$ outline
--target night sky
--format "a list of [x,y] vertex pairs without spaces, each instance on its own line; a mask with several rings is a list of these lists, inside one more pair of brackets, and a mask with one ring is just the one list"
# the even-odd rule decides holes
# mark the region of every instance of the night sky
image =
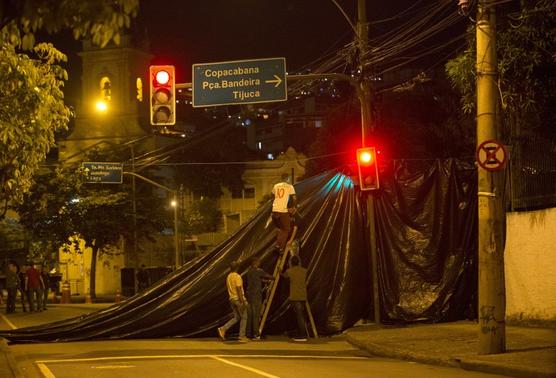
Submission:
[[[339,48],[352,40],[353,34],[346,20],[331,0],[142,0],[139,15],[133,22],[134,33],[148,37],[151,52],[155,57],[152,63],[176,65],[177,82],[191,81],[191,64],[232,60],[276,57],[286,57],[288,72],[295,72],[310,65],[316,59],[333,48]],[[369,21],[381,20],[396,15],[412,6],[416,8],[436,3],[445,3],[450,0],[370,0],[366,2]],[[68,83],[68,103],[77,97],[80,77],[80,60],[75,53],[80,50],[80,43],[73,41],[67,34],[55,38],[56,45],[69,56],[70,83]],[[355,23],[357,0],[336,0]],[[392,24],[380,25],[371,25],[371,37],[385,33]]]

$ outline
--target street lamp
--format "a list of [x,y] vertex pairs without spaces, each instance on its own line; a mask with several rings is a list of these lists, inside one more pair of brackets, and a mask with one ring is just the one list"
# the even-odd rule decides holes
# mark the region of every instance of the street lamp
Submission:
[[107,111],[108,107],[106,101],[102,100],[98,100],[95,105],[96,110],[103,113]]

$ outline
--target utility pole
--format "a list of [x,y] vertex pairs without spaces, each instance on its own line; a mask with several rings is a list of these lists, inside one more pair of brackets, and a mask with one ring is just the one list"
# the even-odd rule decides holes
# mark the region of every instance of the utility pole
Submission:
[[[138,267],[138,251],[137,253],[138,248],[137,231],[137,215],[136,192],[136,180],[135,176],[132,176],[132,201],[133,223],[133,255],[132,264],[134,268]],[[135,173],[135,153],[134,146],[133,142],[130,146],[131,154],[131,168],[133,173]]]
[[[505,211],[503,201],[503,192],[500,177],[504,172],[490,172],[478,165],[478,231],[479,313],[479,354],[488,354],[503,353],[505,349],[505,288],[503,251],[504,253],[504,223]],[[476,40],[477,66],[477,147],[487,140],[497,140],[496,118],[498,97],[495,16],[494,2],[490,0],[479,0],[477,11]]]
[[[366,74],[366,65],[368,46],[369,25],[367,19],[366,0],[358,0],[358,8],[357,37],[359,56],[359,81],[357,91],[361,108],[361,117],[362,147],[365,147],[367,138],[373,128],[372,121],[370,104],[371,96],[371,90],[369,81]],[[376,239],[376,228],[374,198],[373,191],[367,192],[367,215],[369,226],[369,236],[372,274],[373,298],[374,321],[377,325],[381,323],[380,314],[380,299],[378,283],[378,261]]]

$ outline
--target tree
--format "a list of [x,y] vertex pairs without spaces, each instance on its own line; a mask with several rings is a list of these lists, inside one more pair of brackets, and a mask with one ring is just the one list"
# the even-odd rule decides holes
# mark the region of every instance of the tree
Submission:
[[221,220],[221,213],[218,207],[216,200],[206,197],[200,199],[195,201],[184,210],[184,233],[187,235],[194,235],[205,232],[212,232],[216,231],[217,227]]
[[[136,184],[137,214],[137,223],[135,227],[131,201],[131,185],[128,181],[121,185],[89,184],[84,182],[84,177],[80,169],[55,170],[45,170],[37,179],[35,184],[25,196],[23,203],[16,208],[20,216],[20,221],[27,229],[31,236],[31,240],[48,245],[56,252],[60,247],[67,246],[72,239],[75,252],[81,253],[79,239],[83,240],[85,248],[92,248],[91,263],[90,290],[91,299],[96,297],[96,263],[101,254],[110,252],[120,240],[133,241],[134,230],[143,238],[150,240],[165,227],[167,221],[160,209],[163,208],[162,199],[153,194],[152,187],[141,182]],[[127,161],[127,150],[106,150],[104,151],[92,151],[89,157],[92,161]]]
[[[556,8],[551,0],[540,0],[526,1],[522,0],[515,10],[515,5],[498,6],[497,43],[499,86],[501,97],[503,123],[505,127],[502,131],[506,137],[522,137],[533,134],[542,134],[552,137],[556,136],[556,109],[553,105],[556,101],[556,62],[554,58],[556,47]],[[460,90],[462,106],[465,113],[471,115],[475,110],[475,83],[476,79],[475,66],[475,34],[469,30],[469,46],[465,52],[447,63],[446,71],[454,87]]]
[[4,218],[9,202],[20,203],[23,195],[31,187],[35,173],[55,142],[54,138],[55,132],[66,129],[70,118],[70,111],[64,104],[62,88],[68,73],[59,65],[66,60],[66,56],[47,43],[35,43],[35,33],[43,30],[49,33],[53,33],[70,28],[75,38],[90,38],[100,46],[105,46],[111,40],[118,44],[123,29],[129,26],[131,17],[135,16],[138,6],[138,0],[91,0],[81,1],[63,0],[59,1],[35,0],[7,0],[0,2],[0,91],[2,95],[0,102],[0,217]]

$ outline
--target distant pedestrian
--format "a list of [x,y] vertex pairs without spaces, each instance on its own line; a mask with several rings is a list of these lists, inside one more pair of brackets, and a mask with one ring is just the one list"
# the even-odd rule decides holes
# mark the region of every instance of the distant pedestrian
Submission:
[[256,340],[260,340],[259,325],[262,302],[262,285],[263,281],[267,281],[274,280],[275,278],[260,268],[260,259],[257,257],[253,257],[251,261],[250,267],[246,274],[247,286],[248,315],[247,328],[246,334]]
[[6,310],[7,314],[15,312],[15,308],[17,293],[19,286],[19,278],[17,274],[17,264],[13,261],[9,261],[8,266],[6,272],[6,278],[7,300],[7,305]]
[[240,321],[239,340],[241,342],[247,342],[246,334],[247,312],[248,304],[244,294],[243,281],[240,274],[238,274],[239,262],[235,261],[230,264],[230,272],[226,279],[226,283],[230,304],[231,305],[234,317],[221,327],[218,328],[218,333],[221,339],[225,340],[226,331],[239,321]]
[[137,274],[136,274],[138,285],[138,290],[141,291],[149,287],[149,278],[148,273],[145,268],[145,267],[144,263],[138,270]]
[[41,277],[44,285],[42,289],[43,294],[42,298],[42,309],[46,311],[47,307],[48,296],[51,284],[50,279],[50,275],[48,267],[46,265],[42,265],[41,270]]
[[42,278],[39,271],[32,265],[30,265],[26,272],[25,288],[28,292],[29,298],[30,312],[37,311],[37,312],[42,311],[42,289],[44,285]]
[[306,279],[307,270],[300,265],[300,257],[295,255],[290,258],[290,266],[283,275],[285,278],[289,279],[290,292],[289,296],[289,300],[296,316],[298,328],[298,332],[294,339],[296,341],[307,341],[308,333],[305,312],[307,298]]
[[26,307],[26,303],[30,305],[28,292],[26,288],[26,272],[28,268],[28,266],[24,264],[23,263],[22,267],[17,269],[19,278],[19,289],[21,297],[22,311],[25,312],[27,311]]
[[297,199],[294,187],[289,182],[289,174],[282,174],[282,181],[274,185],[272,192],[274,197],[272,209],[272,219],[275,225],[279,229],[276,242],[275,249],[281,253],[284,251],[291,228],[290,215],[294,213],[297,205]]

